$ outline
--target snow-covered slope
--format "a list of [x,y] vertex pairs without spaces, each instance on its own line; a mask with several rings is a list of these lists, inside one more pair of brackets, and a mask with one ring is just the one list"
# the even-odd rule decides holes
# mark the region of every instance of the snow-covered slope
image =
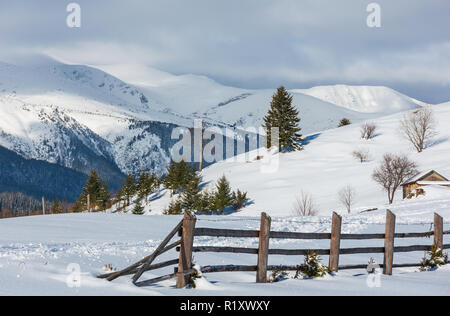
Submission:
[[[224,86],[204,76],[190,75],[181,75],[177,76],[141,65],[104,65],[99,68],[137,86],[159,104],[163,104],[165,111],[192,117],[200,117],[205,119],[232,125],[247,127],[251,126],[256,127],[260,126],[269,106],[274,90],[270,89],[263,90],[247,89],[242,89]],[[367,87],[335,86],[332,97],[326,97],[327,87],[320,87],[309,90],[290,90],[294,98],[293,104],[297,106],[302,118],[301,126],[304,133],[311,133],[336,127],[341,118],[346,117],[355,122],[359,122],[366,119],[378,117],[415,108],[424,104],[385,87]]]
[[[103,173],[115,176],[119,173],[137,172],[144,167],[162,174],[170,160],[169,151],[174,142],[169,139],[173,128],[179,126],[192,126],[192,119],[200,117],[211,124],[244,127],[259,127],[268,108],[274,90],[249,90],[224,86],[204,76],[184,75],[178,76],[138,65],[118,65],[98,67],[102,70],[86,66],[62,64],[53,60],[30,65],[17,65],[0,63],[0,145],[16,152],[24,157],[47,161],[87,173],[91,168],[108,169]],[[397,104],[390,111],[401,111],[414,105],[399,102],[400,94],[385,88],[390,93],[378,93],[383,96],[376,99],[378,105],[368,112],[364,104],[359,107],[352,103],[343,106],[339,100],[331,100],[334,104],[306,94],[293,90],[294,102],[300,111],[302,132],[306,134],[334,128],[342,117],[346,117],[355,123],[381,116],[386,113],[385,104]],[[360,99],[366,99],[365,90],[353,94],[361,93]]]
[[114,77],[95,69],[83,66],[70,66],[57,63],[43,66],[31,66],[25,67],[1,63],[0,68],[0,145],[17,152],[24,157],[47,161],[86,172],[96,167],[100,173],[115,174],[134,172],[144,167],[161,173],[169,162],[169,147],[162,145],[161,138],[170,136],[172,129],[179,125],[191,124],[190,120],[158,110],[158,105],[151,101],[138,89]]
[[336,85],[334,86],[319,86],[308,89],[302,89],[294,90],[294,92],[303,93],[334,104],[356,111],[366,113],[379,113],[390,114],[416,108],[427,104],[409,97],[389,88],[381,86],[358,86]]
[[[423,153],[417,154],[411,144],[401,137],[398,128],[402,114],[396,114],[375,120],[378,130],[374,139],[367,141],[360,139],[359,129],[360,125],[356,124],[334,130],[330,130],[310,136],[310,143],[306,145],[304,151],[279,155],[279,167],[276,172],[267,174],[260,172],[262,161],[254,161],[250,163],[228,162],[222,162],[205,169],[203,173],[205,181],[215,181],[220,175],[225,174],[235,188],[240,188],[248,191],[250,197],[254,199],[254,203],[243,210],[242,214],[254,214],[264,210],[275,215],[291,215],[292,208],[296,198],[302,190],[308,192],[313,196],[318,208],[322,214],[328,214],[333,211],[342,210],[343,206],[339,205],[338,191],[347,184],[353,186],[357,193],[355,210],[359,210],[384,206],[387,200],[386,195],[371,178],[373,170],[379,163],[385,153],[404,153],[417,163],[422,171],[435,170],[450,178],[450,166],[448,162],[450,155],[450,124],[450,107],[448,104],[433,106],[438,124],[438,134]],[[352,152],[359,148],[367,149],[370,154],[369,162],[361,164],[352,156]],[[401,193],[397,192],[397,199],[401,199]]]

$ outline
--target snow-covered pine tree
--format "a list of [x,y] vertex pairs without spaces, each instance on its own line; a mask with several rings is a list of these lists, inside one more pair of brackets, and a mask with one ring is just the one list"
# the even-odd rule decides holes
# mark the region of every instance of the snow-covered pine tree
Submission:
[[299,113],[292,103],[293,98],[282,85],[273,96],[268,113],[264,118],[264,126],[267,136],[266,144],[268,148],[272,147],[271,138],[271,128],[279,127],[279,148],[280,152],[301,150],[302,146],[300,142],[302,141],[302,135],[300,134],[301,128],[298,126],[300,122]]

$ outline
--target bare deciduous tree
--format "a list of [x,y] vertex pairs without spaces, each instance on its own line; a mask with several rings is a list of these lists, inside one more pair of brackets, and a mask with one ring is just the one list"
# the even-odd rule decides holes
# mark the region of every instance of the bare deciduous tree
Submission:
[[348,185],[347,186],[341,189],[338,194],[340,202],[345,206],[349,214],[351,213],[351,209],[354,203],[356,195],[355,189],[352,186]]
[[429,107],[425,107],[416,111],[405,114],[403,118],[400,123],[400,130],[402,134],[406,139],[412,143],[416,150],[420,153],[425,149],[426,142],[436,135],[435,126],[436,128],[436,121],[435,121],[432,109]]
[[368,160],[369,158],[369,150],[364,148],[359,148],[354,151],[353,151],[352,155],[362,163]]
[[364,123],[361,127],[360,134],[361,132],[361,138],[364,139],[368,140],[374,137],[377,127],[375,123],[367,122],[368,123]]
[[318,212],[315,205],[311,195],[303,191],[302,191],[300,195],[296,200],[293,207],[293,211],[294,215],[299,216],[316,216]]
[[416,163],[412,161],[405,155],[401,155],[385,154],[382,162],[380,166],[374,170],[372,177],[378,183],[387,191],[388,195],[389,204],[393,203],[396,190],[400,187],[401,184],[418,173]]

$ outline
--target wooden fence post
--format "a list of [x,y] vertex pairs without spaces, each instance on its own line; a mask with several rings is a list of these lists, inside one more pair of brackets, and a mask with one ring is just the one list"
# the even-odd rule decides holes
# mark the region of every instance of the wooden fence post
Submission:
[[90,212],[90,194],[88,194],[87,197],[87,211]]
[[256,283],[267,283],[267,274],[268,256],[270,235],[271,219],[266,213],[261,213],[261,220],[259,236],[259,246],[258,255],[257,270]]
[[441,249],[443,248],[443,219],[439,214],[435,213],[434,216],[434,245]]
[[384,263],[383,270],[383,274],[388,275],[392,275],[392,270],[394,254],[394,242],[395,232],[396,216],[389,210],[387,210],[386,215],[386,221],[385,244]]
[[44,216],[46,214],[45,209],[45,199],[46,198],[42,197],[42,211]]
[[329,267],[330,271],[337,272],[339,268],[340,243],[341,237],[342,217],[337,214],[334,211],[332,219],[331,237],[330,252],[329,263]]
[[[179,260],[178,273],[182,273],[191,269],[192,269],[192,251],[194,239],[194,233],[196,221],[196,217],[189,211],[185,211],[183,223],[182,228],[182,235]],[[189,283],[190,275],[182,275],[178,277],[176,288],[184,288]]]

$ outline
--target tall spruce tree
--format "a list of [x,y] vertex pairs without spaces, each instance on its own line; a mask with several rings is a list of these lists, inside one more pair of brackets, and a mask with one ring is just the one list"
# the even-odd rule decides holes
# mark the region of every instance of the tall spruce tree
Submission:
[[268,148],[272,147],[271,138],[271,129],[279,127],[279,151],[281,152],[302,150],[302,146],[300,142],[302,141],[302,135],[300,134],[301,128],[298,126],[300,122],[299,113],[292,103],[293,98],[282,85],[273,96],[268,113],[264,118],[264,127],[266,131],[267,139],[266,144]]

